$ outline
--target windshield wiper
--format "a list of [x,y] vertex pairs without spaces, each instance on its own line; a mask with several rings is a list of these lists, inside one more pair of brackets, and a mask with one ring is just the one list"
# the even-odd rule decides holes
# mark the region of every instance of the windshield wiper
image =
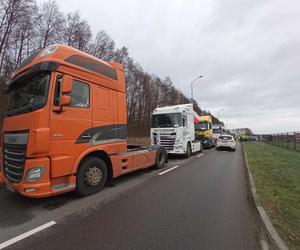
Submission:
[[6,113],[6,116],[10,116],[23,113],[25,112],[32,111],[34,108],[35,107],[31,104],[25,106],[23,105],[20,107],[10,110],[9,109]]

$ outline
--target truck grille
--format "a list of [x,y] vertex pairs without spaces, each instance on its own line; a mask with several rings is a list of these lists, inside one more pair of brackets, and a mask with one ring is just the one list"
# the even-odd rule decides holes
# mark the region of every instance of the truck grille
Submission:
[[22,145],[4,144],[3,151],[3,170],[4,174],[10,182],[14,183],[18,183],[21,182],[23,175],[25,165],[26,157],[26,145]]
[[171,151],[174,150],[175,138],[173,138],[168,135],[160,135],[160,145],[164,147],[167,151]]

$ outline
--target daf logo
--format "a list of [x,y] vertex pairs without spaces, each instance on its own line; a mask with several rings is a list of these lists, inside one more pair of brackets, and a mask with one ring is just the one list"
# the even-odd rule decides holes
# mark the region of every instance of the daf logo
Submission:
[[17,141],[17,137],[8,137],[8,142],[12,144],[16,143]]

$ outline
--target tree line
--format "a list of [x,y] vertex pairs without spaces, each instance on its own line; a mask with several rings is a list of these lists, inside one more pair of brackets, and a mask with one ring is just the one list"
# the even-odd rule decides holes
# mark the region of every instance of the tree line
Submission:
[[[35,0],[0,0],[0,81],[7,82],[23,60],[30,56],[33,52],[52,44],[65,44],[94,55],[96,57],[106,61],[111,61],[122,63],[125,69],[127,98],[128,119],[129,123],[141,123],[148,124],[151,119],[151,113],[154,108],[162,106],[189,103],[193,102],[195,111],[199,114],[207,114],[210,113],[201,109],[195,100],[191,100],[175,87],[170,77],[161,78],[144,70],[130,55],[128,50],[125,46],[117,48],[114,41],[106,31],[100,29],[96,34],[92,33],[90,25],[81,15],[78,11],[67,13],[63,13],[57,4],[54,0],[50,0],[40,3]],[[0,113],[5,107],[7,102],[7,98],[0,94]],[[216,123],[217,118],[213,117]]]

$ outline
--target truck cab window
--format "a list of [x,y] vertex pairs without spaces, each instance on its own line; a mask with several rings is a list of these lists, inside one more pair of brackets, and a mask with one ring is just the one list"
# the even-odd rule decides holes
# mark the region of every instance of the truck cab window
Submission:
[[88,84],[83,83],[76,80],[74,80],[73,83],[73,89],[71,93],[69,95],[71,98],[71,103],[70,107],[75,107],[88,108],[90,104],[90,89]]
[[189,124],[188,123],[187,115],[183,115],[183,127],[185,127]]

